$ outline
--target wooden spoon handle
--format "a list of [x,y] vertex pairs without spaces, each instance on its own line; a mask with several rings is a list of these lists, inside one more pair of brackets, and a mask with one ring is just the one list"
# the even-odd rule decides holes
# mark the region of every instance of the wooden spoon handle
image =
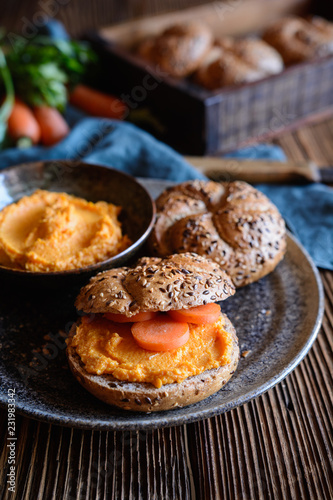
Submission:
[[258,160],[241,160],[233,158],[201,157],[195,157],[189,156],[184,158],[199,171],[212,179],[221,181],[236,180],[242,180],[251,183],[268,183],[309,182],[319,182],[320,178],[317,166],[312,161],[293,162],[289,160],[285,162]]

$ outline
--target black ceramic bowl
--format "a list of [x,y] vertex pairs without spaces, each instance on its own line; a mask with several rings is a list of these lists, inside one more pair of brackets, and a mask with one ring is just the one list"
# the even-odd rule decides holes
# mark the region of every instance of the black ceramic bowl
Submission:
[[123,208],[120,217],[124,233],[128,235],[132,241],[132,245],[120,253],[106,260],[93,265],[73,270],[58,272],[31,272],[23,270],[13,270],[0,265],[0,279],[22,288],[27,286],[48,286],[55,287],[81,284],[87,281],[89,277],[105,269],[121,266],[125,262],[133,257],[147,238],[153,226],[155,217],[155,205],[145,188],[129,175],[115,169],[84,163],[79,161],[54,160],[28,163],[3,169],[0,173],[0,210],[10,203],[17,201],[24,196],[32,194],[36,189],[41,189],[58,192],[65,192],[85,199],[92,202],[103,201],[119,205]]

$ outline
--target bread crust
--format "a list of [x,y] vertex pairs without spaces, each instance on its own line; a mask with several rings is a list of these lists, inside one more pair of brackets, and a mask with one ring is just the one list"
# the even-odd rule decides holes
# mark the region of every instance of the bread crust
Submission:
[[143,40],[139,46],[137,52],[139,56],[148,61],[168,75],[178,78],[185,77],[197,69],[212,43],[212,35],[207,27],[201,24],[195,23],[189,23],[187,24],[170,26],[160,35]]
[[244,38],[246,39],[234,40],[233,46],[232,50],[238,57],[251,66],[264,73],[264,75],[269,75],[278,73],[282,71],[284,66],[282,58],[278,52],[271,46],[261,39],[253,38]]
[[217,40],[214,47],[208,53],[194,76],[195,81],[199,84],[207,88],[212,90],[231,85],[246,83],[258,80],[266,76],[280,72],[283,68],[283,60],[279,53],[271,46],[262,40],[253,38],[247,38],[238,40],[228,37],[224,37]]
[[[243,286],[259,279],[272,271],[284,256],[286,248],[285,224],[275,205],[263,194],[245,182],[217,183],[210,181],[189,181],[167,189],[156,201],[157,213],[156,222],[149,240],[150,250],[155,255],[163,255],[177,252],[182,253],[190,250],[213,260],[230,275],[236,287]],[[189,214],[194,199],[200,202],[198,209]],[[200,211],[199,206],[204,208]]]
[[124,314],[129,317],[141,311],[163,311],[184,309],[200,305],[223,300],[235,293],[235,288],[229,276],[218,264],[194,253],[183,253],[169,256],[165,258],[147,257],[140,259],[134,268],[118,268],[105,271],[93,277],[87,285],[81,289],[75,304],[77,309],[89,313],[107,313]]
[[[239,348],[235,330],[229,319],[224,315],[225,321],[225,329],[232,334],[233,341],[231,359],[229,363],[216,369],[208,370],[199,375],[189,377],[182,382],[163,385],[160,389],[148,383],[127,382],[116,379],[111,375],[95,375],[88,373],[71,343],[71,337],[69,339],[68,346],[66,352],[70,368],[74,376],[83,387],[96,397],[108,404],[127,410],[144,412],[163,411],[183,407],[200,401],[220,390],[232,376],[237,367],[239,359]],[[74,335],[76,330],[76,325],[73,325],[70,336]]]
[[314,17],[307,19],[289,16],[290,17],[279,20],[266,30],[263,35],[263,39],[280,53],[284,61],[287,66],[320,56],[328,55],[333,53],[333,24],[320,17]]

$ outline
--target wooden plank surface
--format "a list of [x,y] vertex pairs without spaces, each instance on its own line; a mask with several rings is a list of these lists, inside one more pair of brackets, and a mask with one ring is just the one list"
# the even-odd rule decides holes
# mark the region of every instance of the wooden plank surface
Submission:
[[[14,497],[8,492],[5,483],[8,471],[7,458],[8,448],[2,447],[0,458],[0,498],[35,499],[106,499],[180,499],[297,499],[333,499],[332,381],[333,295],[333,272],[321,271],[325,292],[325,317],[318,338],[305,360],[284,381],[264,395],[233,411],[204,421],[178,427],[144,432],[112,432],[84,431],[40,423],[17,415],[17,490]],[[333,119],[325,123],[309,126],[295,133],[282,136],[278,141],[291,159],[309,158],[326,164],[333,163]],[[7,421],[6,412],[2,410],[0,414],[0,436],[5,437]]]

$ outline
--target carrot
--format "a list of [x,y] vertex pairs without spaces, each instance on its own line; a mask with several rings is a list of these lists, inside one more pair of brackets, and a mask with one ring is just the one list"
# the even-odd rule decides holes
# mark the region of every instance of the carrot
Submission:
[[70,130],[68,124],[60,113],[57,109],[46,106],[40,106],[34,108],[34,114],[37,121],[40,127],[41,131],[41,139],[42,143],[46,146],[51,146],[57,143],[64,138],[68,134]]
[[24,139],[27,139],[26,145],[36,144],[40,141],[41,133],[40,127],[32,111],[28,106],[18,99],[16,98],[10,115],[8,121],[8,132],[12,139],[16,141],[18,146],[24,143]]
[[139,312],[133,316],[129,317],[123,314],[119,314],[109,313],[104,314],[104,317],[109,320],[115,322],[121,323],[146,321],[154,319],[157,315],[159,313],[153,312]]
[[169,316],[176,321],[198,324],[213,323],[217,320],[220,315],[221,311],[219,305],[215,303],[209,303],[209,304],[197,306],[189,309],[177,310],[172,310],[167,312]]
[[109,118],[123,119],[127,111],[127,107],[124,102],[113,96],[101,92],[79,83],[74,89],[70,96],[69,100],[71,104],[79,108],[92,116],[97,116]]
[[175,321],[166,315],[160,312],[154,319],[142,322],[134,323],[131,328],[133,336],[139,346],[147,350],[154,351],[168,351],[182,346],[189,340],[189,329],[188,324]]

